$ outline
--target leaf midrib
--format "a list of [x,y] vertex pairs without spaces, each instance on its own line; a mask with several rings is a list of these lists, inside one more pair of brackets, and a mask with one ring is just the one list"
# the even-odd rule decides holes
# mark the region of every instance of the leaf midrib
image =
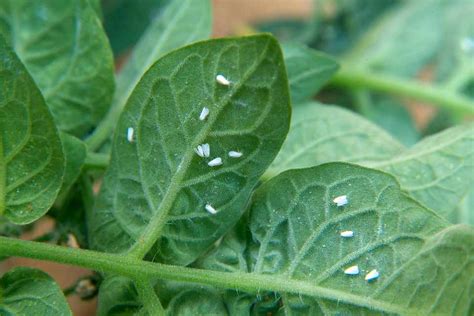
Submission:
[[[255,64],[244,74],[239,82],[233,84],[231,91],[217,103],[217,111],[213,112],[208,118],[208,122],[195,138],[188,151],[184,154],[180,164],[181,168],[173,175],[169,182],[170,184],[158,208],[152,213],[154,213],[144,231],[127,253],[127,257],[138,258],[142,259],[160,237],[164,226],[167,221],[168,214],[173,204],[176,197],[179,193],[182,187],[182,181],[190,165],[192,159],[195,154],[193,150],[198,144],[202,143],[206,136],[208,135],[219,115],[231,99],[247,80],[255,71],[264,59],[270,45],[270,41],[268,38],[266,44]],[[150,196],[145,196],[149,205],[153,205],[150,201]]]

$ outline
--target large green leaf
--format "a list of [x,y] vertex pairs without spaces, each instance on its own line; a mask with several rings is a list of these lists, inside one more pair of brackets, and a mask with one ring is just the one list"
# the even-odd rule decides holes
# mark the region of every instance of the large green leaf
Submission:
[[23,267],[19,267],[11,270],[3,275],[0,279],[0,315],[28,316],[33,315],[73,315],[61,290],[57,284],[45,273],[39,270]]
[[156,18],[148,28],[134,49],[131,57],[124,66],[117,79],[117,89],[113,102],[123,106],[138,82],[143,75],[160,57],[174,49],[178,48],[195,41],[205,39],[209,37],[212,29],[212,22],[211,5],[209,0],[174,0],[168,6],[164,12]]
[[284,54],[285,62],[287,69],[292,101],[293,104],[308,100],[316,94],[319,90],[331,77],[338,70],[338,65],[336,61],[327,55],[311,49],[303,45],[295,43],[289,43],[282,46]]
[[[143,77],[130,98],[117,127],[110,166],[106,174],[93,216],[89,219],[92,248],[116,252],[130,251],[137,257],[144,255],[151,244],[158,240],[156,259],[185,265],[191,262],[235,223],[244,209],[250,194],[258,179],[276,155],[288,131],[290,111],[287,78],[280,48],[276,40],[267,34],[248,37],[213,40],[194,44],[178,50],[160,59]],[[202,143],[210,143],[210,158],[202,158],[193,151]],[[231,82],[228,86],[215,82],[218,74],[224,74]],[[218,157],[222,158],[222,166],[210,167],[207,163]],[[208,202],[219,212],[213,216],[204,208]],[[203,120],[199,119],[203,107],[209,108],[210,114]],[[127,131],[131,127],[135,131],[132,143],[127,140]],[[236,159],[228,156],[229,151],[240,151],[243,155]]]
[[102,119],[110,104],[114,87],[113,70],[113,56],[99,19],[87,0],[48,0],[40,1],[18,0],[5,0],[0,2],[0,31],[9,41],[35,80],[43,94],[49,107],[53,114],[60,129],[82,136],[86,133]]
[[18,224],[26,224],[32,222],[42,216],[52,205],[61,186],[64,169],[64,161],[60,139],[52,117],[39,90],[13,51],[6,44],[0,36],[0,214],[4,214],[12,222]]
[[401,184],[403,189],[420,202],[434,210],[444,217],[457,224],[459,216],[457,207],[473,184],[474,164],[473,124],[466,124],[426,138],[410,149],[405,149],[382,130],[355,114],[336,107],[311,103],[295,108],[292,126],[281,151],[266,174],[266,178],[288,169],[313,166],[332,161],[352,162],[384,170],[394,175]]
[[363,118],[340,107],[323,105],[313,102],[299,105],[293,108],[293,113],[290,131],[280,152],[265,176],[269,177],[285,170],[297,168],[311,167],[325,162],[340,161],[359,163],[370,161],[379,161],[387,160],[403,150],[403,146],[378,127]]
[[[403,193],[393,177],[382,172],[344,163],[331,163],[312,168],[287,171],[261,186],[256,193],[249,220],[251,238],[237,238],[223,243],[201,262],[201,267],[231,272],[242,271],[273,276],[283,284],[289,281],[299,281],[298,285],[311,291],[311,296],[283,293],[269,293],[266,297],[270,302],[260,299],[266,295],[262,292],[248,303],[243,302],[243,293],[233,294],[241,299],[240,306],[246,305],[247,312],[266,307],[266,312],[305,315],[332,315],[337,312],[346,315],[364,314],[431,315],[468,315],[473,302],[472,287],[474,280],[474,229],[466,226],[449,226],[447,222]],[[365,274],[375,268],[381,273],[379,278],[370,282],[364,280]],[[348,195],[348,205],[338,208],[332,200],[341,195]],[[357,264],[361,272],[357,275],[346,275],[343,270]],[[342,238],[339,233],[344,230],[351,230],[355,233],[353,238]],[[237,303],[226,298],[226,304],[235,308]],[[265,290],[265,284],[261,284],[261,291]],[[242,266],[242,257],[247,263]]]
[[376,163],[369,163],[368,165],[384,170],[394,175],[400,183],[403,189],[420,202],[436,211],[444,217],[454,222],[457,218],[456,209],[458,205],[474,184],[474,124],[471,123],[449,129],[433,136],[428,137],[413,147],[387,161]]

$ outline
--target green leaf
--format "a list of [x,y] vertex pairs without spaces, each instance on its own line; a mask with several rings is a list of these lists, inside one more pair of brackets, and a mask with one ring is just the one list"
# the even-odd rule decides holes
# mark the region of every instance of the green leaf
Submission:
[[197,289],[193,289],[182,292],[173,298],[173,299],[169,304],[166,310],[167,315],[193,316],[194,315],[228,315],[228,311],[219,294],[211,291],[205,291]]
[[97,16],[98,16],[101,20],[103,16],[101,6],[101,0],[88,0],[90,5],[93,9]]
[[133,282],[127,278],[119,276],[108,277],[103,283],[102,281],[99,292],[97,316],[128,315],[139,315],[144,314],[143,305],[140,301],[137,290]]
[[369,163],[370,166],[382,169],[394,175],[400,183],[403,189],[420,202],[434,210],[447,219],[456,222],[456,207],[464,197],[473,185],[474,163],[474,124],[471,123],[449,129],[441,133],[426,138],[415,146],[390,160],[378,163]]
[[356,94],[362,94],[362,96],[357,96],[356,97],[356,102],[359,103],[363,115],[387,131],[403,144],[406,146],[411,146],[421,139],[412,117],[405,105],[395,98],[385,95],[379,95],[365,91],[360,91]]
[[280,152],[266,174],[266,178],[289,169],[309,167],[332,161],[343,161],[357,163],[387,160],[403,150],[403,146],[378,127],[356,114],[338,107],[319,104],[312,102],[294,106],[290,131]]
[[0,315],[14,315],[18,316],[27,315],[73,315],[62,292],[58,285],[45,273],[39,270],[25,267],[17,267],[4,274],[0,279]]
[[469,224],[473,226],[474,226],[474,188],[471,184],[471,186],[468,192],[459,205],[456,214],[458,214],[458,218],[457,218],[456,222],[460,223]]
[[439,134],[426,138],[410,149],[405,149],[382,130],[357,115],[336,107],[309,103],[295,108],[290,131],[282,149],[264,178],[268,178],[284,170],[314,166],[331,161],[339,161],[352,162],[384,170],[395,176],[404,190],[417,200],[452,222],[457,223],[458,214],[457,207],[472,185],[472,175],[474,171],[473,154],[474,150],[473,137],[473,123],[449,129]]
[[87,0],[78,0],[60,1],[56,0],[39,1],[17,0],[6,0],[0,2],[0,33],[6,37],[37,83],[60,129],[81,136],[88,132],[102,119],[110,104],[114,87],[113,66],[113,56],[99,19]]
[[0,172],[0,214],[4,214],[10,221],[16,224],[26,224],[34,221],[46,213],[53,203],[61,186],[64,169],[64,161],[60,139],[51,115],[40,92],[22,64],[14,53],[0,36]]
[[314,96],[339,68],[338,63],[333,59],[327,55],[313,50],[301,44],[292,43],[282,45],[285,58],[285,62],[287,69],[292,100],[293,104],[305,101]]
[[[117,127],[110,165],[105,177],[93,215],[89,221],[92,248],[115,252],[129,251],[136,257],[144,256],[156,241],[158,250],[152,256],[158,260],[180,264],[189,264],[238,220],[257,181],[279,150],[288,130],[290,112],[287,79],[281,51],[277,41],[268,34],[248,37],[213,40],[194,44],[170,53],[158,61],[143,77],[130,98]],[[210,158],[201,158],[194,151],[197,145],[210,143]],[[216,82],[216,74],[224,74],[231,82],[229,87]],[[223,166],[210,167],[207,163],[218,156],[222,158]],[[204,106],[209,108],[210,115],[202,121],[198,118]],[[127,130],[131,127],[135,130],[133,143],[127,142]],[[214,216],[205,210],[207,202],[219,211]],[[240,151],[243,155],[238,158],[229,158],[228,151]]]
[[104,26],[115,56],[120,56],[136,43],[149,24],[159,15],[170,0],[140,0],[136,1],[122,0],[117,0],[113,1],[102,1],[102,5],[104,18]]
[[[250,245],[235,247],[237,241],[224,243],[211,253],[210,258],[202,268],[212,268],[225,271],[236,271],[227,264],[241,257],[248,259],[251,274],[272,275],[277,283],[298,281],[297,285],[308,294],[268,293],[267,297],[273,301],[275,311],[305,315],[332,315],[336,313],[347,315],[363,314],[432,315],[467,315],[473,299],[468,290],[474,280],[474,229],[466,226],[449,226],[447,222],[403,193],[393,177],[382,172],[344,163],[329,163],[317,167],[288,171],[265,183],[257,190],[249,217],[251,238],[246,239]],[[348,205],[338,208],[332,200],[341,195],[348,195]],[[370,282],[364,280],[365,274],[376,268],[380,274],[379,278]],[[343,270],[357,264],[361,272],[357,275],[346,275]],[[247,307],[248,312],[253,310],[265,292],[260,292]],[[340,231],[351,230],[355,233],[353,238],[341,238]],[[266,285],[261,283],[260,290],[264,291]]]
[[181,0],[171,2],[163,13],[156,18],[148,28],[134,49],[131,57],[124,66],[117,79],[117,86],[116,93],[114,97],[114,103],[118,104],[123,106],[126,102],[138,82],[145,72],[161,57],[165,54],[175,49],[195,41],[205,39],[211,35],[212,25],[211,5],[209,0]]
[[374,70],[405,76],[413,76],[433,58],[440,46],[442,30],[442,24],[438,23],[442,15],[443,1],[433,0],[425,1],[409,1],[400,3],[398,7],[384,16],[360,39],[359,43],[349,55],[351,63],[356,63],[361,66],[368,67]]
[[60,193],[66,193],[78,178],[82,169],[87,153],[87,149],[85,145],[82,141],[75,137],[65,133],[61,133],[61,139],[66,162],[65,171],[63,182]]

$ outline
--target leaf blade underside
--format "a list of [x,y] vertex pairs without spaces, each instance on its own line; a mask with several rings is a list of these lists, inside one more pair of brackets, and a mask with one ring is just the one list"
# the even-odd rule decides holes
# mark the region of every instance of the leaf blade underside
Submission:
[[474,124],[468,123],[452,128],[424,139],[411,148],[406,149],[383,130],[362,117],[341,108],[314,103],[310,103],[297,107],[293,111],[292,126],[282,149],[265,176],[269,177],[286,169],[314,166],[331,161],[351,162],[383,170],[395,176],[404,190],[420,202],[454,223],[459,223],[457,207],[472,185],[472,175],[474,171]]
[[61,186],[64,169],[64,160],[60,138],[52,117],[39,90],[16,55],[6,44],[0,36],[0,75],[1,79],[0,96],[0,214],[4,214],[8,220],[16,224],[27,224],[34,221],[46,213],[53,203]]
[[289,169],[312,167],[323,163],[335,161],[342,161],[356,163],[361,163],[369,161],[381,161],[389,159],[404,150],[404,147],[383,130],[374,124],[351,112],[336,106],[325,105],[314,102],[310,102],[299,105],[293,109],[290,131],[281,150],[267,172],[267,177]]
[[62,291],[50,276],[40,270],[24,267],[17,267],[4,274],[0,279],[0,314],[5,315],[72,315],[72,313]]
[[[328,163],[317,167],[286,171],[258,188],[249,214],[211,251],[192,264],[196,268],[210,270],[207,275],[212,278],[212,270],[227,272],[229,280],[245,277],[253,291],[233,290],[232,281],[223,289],[197,284],[157,280],[155,290],[167,312],[172,315],[180,311],[182,315],[200,315],[204,306],[213,306],[217,315],[332,315],[339,313],[347,315],[468,315],[473,302],[474,280],[474,228],[463,225],[452,225],[402,192],[394,178],[383,172],[345,163]],[[132,309],[136,312],[144,310],[132,281],[126,278],[118,277],[101,290],[100,310],[105,311]],[[348,204],[343,207],[336,206],[332,199],[342,194],[348,194]],[[374,268],[380,272],[379,278],[368,282],[363,277]],[[343,270],[357,264],[361,272],[357,275],[346,275]],[[344,230],[353,230],[353,238],[342,238],[339,233]],[[126,302],[123,297],[132,298]]]
[[[143,244],[160,240],[155,255],[160,260],[177,264],[189,264],[240,218],[252,189],[279,149],[288,130],[290,112],[287,80],[281,52],[277,42],[269,34],[242,38],[221,39],[197,43],[173,52],[159,60],[145,75],[130,98],[117,127],[110,164],[90,224],[92,247],[107,251],[119,252],[131,250],[132,254],[141,257],[150,249]],[[210,143],[210,158],[199,157],[193,150],[201,143]],[[222,73],[232,83],[228,86],[217,83],[215,77]],[[129,127],[134,128],[136,137],[132,143],[127,142],[126,133]],[[222,157],[223,166],[211,167],[206,163],[217,157]],[[211,110],[205,121],[198,119],[204,106]],[[208,202],[219,212],[215,215],[209,214],[204,208]],[[242,157],[234,158],[228,156],[228,151],[242,151]]]
[[474,124],[470,123],[450,128],[432,136],[427,137],[409,149],[387,161],[370,163],[365,165],[381,169],[395,176],[404,190],[417,200],[452,222],[457,222],[457,207],[474,183]]
[[315,95],[337,70],[339,67],[338,63],[328,55],[314,50],[300,44],[294,43],[284,43],[282,47],[284,54],[285,62],[287,69],[289,82],[291,93],[292,103],[294,104],[306,101]]
[[112,53],[99,19],[87,0],[53,1],[7,0],[0,2],[0,34],[5,36],[31,74],[45,98],[47,104],[54,117],[59,129],[82,137],[93,128],[103,117],[109,108],[114,88],[114,66]]
[[[280,311],[284,307],[290,314],[313,315],[330,315],[336,312],[352,314],[466,315],[473,301],[474,241],[474,231],[472,227],[461,225],[450,226],[447,222],[404,194],[393,177],[382,172],[344,163],[330,163],[311,168],[286,171],[258,188],[249,216],[250,236],[237,238],[235,232],[229,233],[218,247],[200,261],[201,268],[232,272],[241,271],[274,276],[282,280],[299,280],[321,294],[312,296],[283,293],[261,293],[257,296],[229,291],[222,292],[222,298],[230,310],[238,307],[254,311],[261,309],[263,313]],[[343,207],[337,207],[331,199],[342,194],[347,194],[350,203]],[[380,277],[368,283],[363,277],[372,269],[380,271]],[[361,272],[357,275],[344,275],[344,269],[357,264]],[[355,233],[353,238],[342,238],[339,233],[344,230],[351,230]]]

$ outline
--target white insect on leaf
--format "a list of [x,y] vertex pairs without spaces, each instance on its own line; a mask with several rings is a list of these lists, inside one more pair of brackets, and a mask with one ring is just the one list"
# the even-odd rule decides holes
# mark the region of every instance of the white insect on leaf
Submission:
[[202,147],[202,145],[199,145],[195,148],[194,149],[195,152],[198,156],[203,157],[204,157],[204,151]]
[[352,266],[344,270],[344,273],[348,275],[358,275],[360,271],[359,272],[359,268],[358,265],[353,265],[355,266]]
[[348,204],[348,199],[346,195],[341,195],[343,196],[339,196],[333,199],[333,201],[338,207],[343,206],[347,204]]
[[366,282],[367,281],[370,281],[376,279],[380,276],[379,272],[375,269],[374,269],[368,273],[365,277]]
[[211,214],[216,214],[217,212],[217,211],[212,205],[208,203],[208,204],[205,205],[205,207],[206,211],[210,213]]
[[134,138],[134,129],[131,127],[130,126],[127,130],[127,138],[128,142],[131,142],[129,143],[133,142]]
[[235,151],[229,151],[228,154],[229,157],[234,158],[238,158],[242,156],[243,154],[241,152]]
[[207,143],[203,144],[201,146],[204,157],[209,157],[210,155],[210,145]]
[[354,236],[354,232],[352,231],[342,231],[340,234],[341,237],[349,238]]
[[221,74],[218,74],[216,77],[216,81],[220,84],[225,86],[229,86],[231,82],[225,77]]
[[209,114],[210,111],[209,110],[207,107],[204,107],[201,112],[199,117],[199,121],[200,120],[202,121],[206,119]]
[[223,163],[221,158],[219,157],[218,157],[208,162],[208,165],[212,167],[222,165]]

